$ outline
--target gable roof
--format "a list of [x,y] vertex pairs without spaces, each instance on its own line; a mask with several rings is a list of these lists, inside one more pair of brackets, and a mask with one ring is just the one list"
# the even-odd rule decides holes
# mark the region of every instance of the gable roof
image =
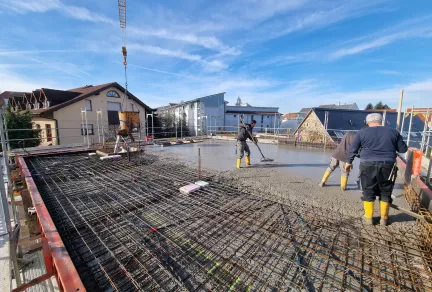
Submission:
[[338,105],[334,104],[322,105],[317,106],[319,107],[309,108],[302,108],[300,111],[300,113],[307,113],[312,109],[317,108],[336,109],[344,109],[348,110],[352,109],[353,110],[358,110],[358,107],[356,103],[352,103],[354,104],[348,104]]
[[[313,108],[314,111],[320,120],[322,124],[324,124],[325,116],[325,112],[328,111],[328,124],[327,128],[337,130],[358,130],[365,126],[365,121],[368,114],[376,112],[382,114],[382,112],[378,111],[347,110]],[[386,126],[395,129],[397,125],[397,112],[387,112],[385,122]],[[418,132],[423,131],[423,124],[420,118],[413,118],[411,132]],[[409,123],[404,123],[403,131],[408,131]],[[402,122],[403,116],[402,114],[399,121]]]
[[[126,92],[124,88],[116,82],[112,82],[104,84],[95,86],[89,85],[82,87],[72,89],[65,91],[50,89],[43,89],[44,93],[46,93],[45,90],[48,90],[48,93],[54,98],[61,102],[48,108],[44,109],[33,110],[34,113],[40,113],[38,114],[46,113],[50,113],[56,111],[76,102],[80,101],[86,98],[99,93],[111,87],[115,87],[122,92]],[[145,104],[135,96],[132,93],[128,92],[128,96],[133,100],[143,107],[148,111],[153,111],[150,107]]]
[[[333,131],[355,131],[360,129],[365,126],[366,115],[375,112],[380,113],[382,112],[377,111],[349,110],[333,109],[317,108],[313,108],[298,127],[295,132],[300,128],[313,111],[315,113],[322,124],[324,126],[326,112],[328,112],[328,121],[327,128],[330,136],[337,136]],[[388,112],[386,115],[386,126],[394,129],[396,128],[397,112]],[[411,132],[419,132],[423,131],[424,124],[419,117],[413,117]],[[404,121],[403,131],[408,131],[409,127],[409,123]],[[401,123],[403,118],[401,114]]]
[[44,88],[42,88],[42,91],[45,96],[50,103],[50,107],[52,107],[61,104],[74,98],[80,95],[80,93],[78,92],[74,92],[59,90]]

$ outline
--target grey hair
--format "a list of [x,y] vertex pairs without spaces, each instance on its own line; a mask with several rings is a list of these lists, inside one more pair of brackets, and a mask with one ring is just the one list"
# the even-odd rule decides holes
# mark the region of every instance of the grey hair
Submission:
[[366,123],[368,124],[372,122],[375,122],[382,123],[383,118],[381,114],[377,113],[371,113],[366,116]]

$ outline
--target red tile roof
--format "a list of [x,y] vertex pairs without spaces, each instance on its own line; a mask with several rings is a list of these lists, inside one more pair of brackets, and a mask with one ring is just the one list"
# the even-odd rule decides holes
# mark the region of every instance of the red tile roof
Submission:
[[282,118],[283,119],[296,119],[298,117],[298,113],[289,113],[285,114]]
[[[121,85],[116,82],[111,82],[105,84],[93,86],[89,85],[82,87],[71,89],[67,91],[72,92],[77,92],[82,93],[76,97],[69,100],[58,105],[47,108],[44,112],[50,112],[58,110],[64,107],[81,100],[107,89],[111,87],[115,87],[124,93],[125,89]],[[135,96],[132,93],[128,92],[129,97],[135,101],[143,107],[148,111],[152,111],[152,109],[145,104],[139,99]]]

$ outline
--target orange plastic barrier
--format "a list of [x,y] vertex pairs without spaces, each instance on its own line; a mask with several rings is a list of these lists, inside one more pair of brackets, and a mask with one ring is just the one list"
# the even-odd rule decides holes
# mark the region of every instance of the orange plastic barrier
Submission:
[[408,150],[413,152],[413,156],[412,173],[413,175],[418,176],[420,175],[421,169],[422,163],[421,165],[423,154],[423,152],[419,149],[415,148],[411,148]]

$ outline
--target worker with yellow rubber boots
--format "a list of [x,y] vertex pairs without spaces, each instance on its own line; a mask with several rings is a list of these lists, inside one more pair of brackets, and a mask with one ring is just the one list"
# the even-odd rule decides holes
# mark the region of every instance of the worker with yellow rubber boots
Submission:
[[397,152],[404,153],[408,150],[408,148],[399,132],[396,130],[382,126],[382,116],[378,113],[367,114],[366,121],[368,127],[360,130],[355,137],[348,154],[348,160],[344,167],[347,172],[352,168],[352,162],[361,147],[360,168],[360,181],[363,195],[362,199],[364,203],[364,222],[369,225],[373,225],[374,202],[377,196],[380,201],[380,224],[384,226],[388,225],[389,221],[389,208],[392,201],[392,195],[397,169],[396,162]]
[[257,142],[257,138],[253,137],[252,135],[252,131],[256,124],[256,120],[252,120],[250,124],[245,124],[241,123],[237,139],[237,156],[238,154],[237,163],[237,168],[241,168],[241,159],[243,158],[245,151],[246,153],[245,161],[247,166],[251,166],[250,157],[250,149],[246,141],[249,139],[253,141]]
[[323,187],[331,174],[339,165],[341,172],[341,181],[340,185],[342,190],[347,190],[347,184],[349,175],[349,171],[345,171],[345,164],[347,160],[347,155],[352,142],[356,134],[353,132],[347,132],[342,138],[341,142],[333,154],[327,169],[323,176],[320,186]]

